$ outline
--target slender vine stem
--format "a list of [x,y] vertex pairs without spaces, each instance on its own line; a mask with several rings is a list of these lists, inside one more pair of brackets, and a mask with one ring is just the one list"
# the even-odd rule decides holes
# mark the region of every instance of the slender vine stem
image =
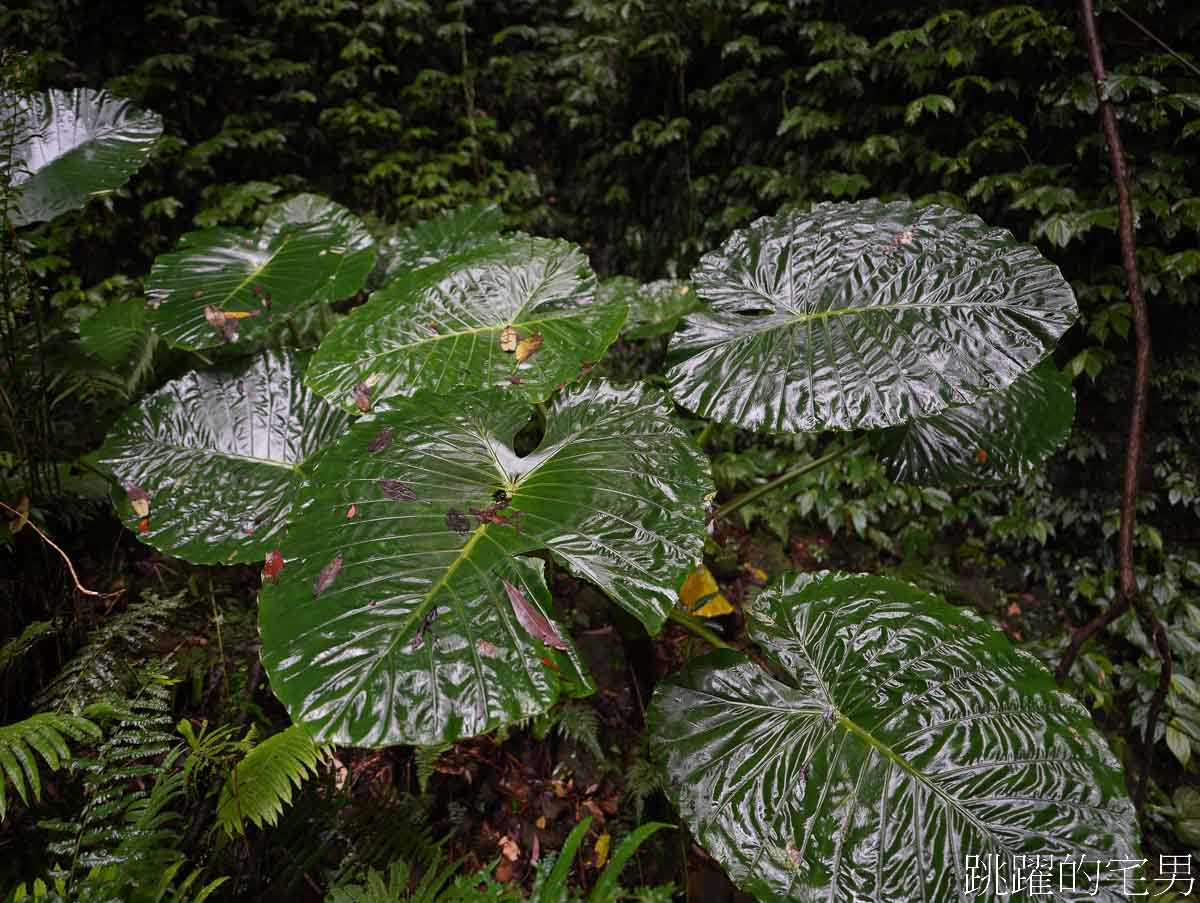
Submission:
[[1135,335],[1135,365],[1121,502],[1121,521],[1118,542],[1119,589],[1109,608],[1075,632],[1056,669],[1056,678],[1061,682],[1068,674],[1081,648],[1090,637],[1101,630],[1132,606],[1147,634],[1151,638],[1161,663],[1159,684],[1150,703],[1143,741],[1143,760],[1135,797],[1139,811],[1144,804],[1157,723],[1169,687],[1172,667],[1171,656],[1165,630],[1150,599],[1138,590],[1133,547],[1136,522],[1136,506],[1148,389],[1150,358],[1150,337],[1148,317],[1136,255],[1134,216],[1122,144],[1114,110],[1105,90],[1106,72],[1091,0],[1079,0],[1079,12],[1098,104],[1097,113],[1106,140],[1118,203],[1120,248]]
[[668,619],[679,624],[693,634],[716,648],[727,649],[734,648],[708,627],[704,625],[701,619],[678,608],[673,608],[668,614]]
[[760,485],[740,494],[717,508],[713,513],[713,520],[724,518],[764,495],[804,475],[822,467],[852,451],[860,450],[863,443],[845,445],[820,457],[792,469]]

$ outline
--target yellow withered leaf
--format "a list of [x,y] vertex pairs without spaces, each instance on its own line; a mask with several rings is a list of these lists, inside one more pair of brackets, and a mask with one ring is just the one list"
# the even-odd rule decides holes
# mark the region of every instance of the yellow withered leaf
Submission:
[[601,868],[607,862],[611,841],[611,835],[607,832],[600,835],[597,839],[595,846],[595,868]]
[[512,353],[517,349],[519,340],[519,335],[516,329],[511,325],[505,327],[501,332],[499,338],[500,349],[505,352]]
[[712,574],[706,566],[702,565],[689,574],[680,589],[679,596],[687,610],[701,617],[712,618],[733,612],[734,608],[720,591]]
[[258,311],[224,311],[223,314],[226,319],[240,319],[258,315]]
[[541,333],[535,333],[523,339],[517,344],[515,352],[515,357],[518,364],[522,363],[543,346],[543,337]]

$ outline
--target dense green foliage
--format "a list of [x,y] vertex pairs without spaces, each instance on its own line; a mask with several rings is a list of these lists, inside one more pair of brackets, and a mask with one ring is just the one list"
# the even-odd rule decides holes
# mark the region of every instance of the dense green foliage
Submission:
[[[578,898],[565,876],[586,827],[564,840],[558,866],[534,864],[542,834],[514,837],[486,796],[471,804],[428,794],[492,741],[449,742],[535,715],[500,731],[498,751],[544,750],[554,724],[570,757],[598,761],[637,804],[674,819],[659,791],[680,777],[659,701],[649,717],[668,775],[628,732],[605,747],[590,702],[558,704],[558,696],[590,692],[578,625],[612,631],[648,662],[642,628],[594,620],[562,586],[583,579],[656,632],[683,573],[700,556],[700,499],[710,488],[700,444],[722,498],[813,459],[833,461],[711,526],[705,557],[739,612],[720,623],[741,644],[772,649],[762,572],[835,567],[884,571],[976,608],[1051,665],[1066,625],[1091,616],[1115,594],[1112,540],[1130,318],[1117,252],[1113,187],[1073,10],[982,3],[939,5],[660,0],[624,3],[165,0],[143,6],[17,1],[0,10],[0,44],[27,52],[3,61],[3,90],[100,87],[162,116],[150,162],[126,185],[87,190],[31,226],[5,163],[0,497],[15,518],[0,547],[0,672],[13,677],[4,699],[0,804],[37,836],[68,838],[0,870],[0,884],[51,874],[35,899],[201,899],[309,887],[336,900],[525,898],[475,868],[427,868],[440,855],[427,819],[456,832],[455,851],[493,851],[500,876],[514,846],[529,860],[533,899]],[[1200,13],[1151,0],[1105,9],[1100,18],[1133,179],[1141,264],[1158,343],[1151,455],[1137,539],[1144,588],[1168,624],[1177,669],[1160,732],[1151,804],[1140,822],[1143,852],[1179,852],[1197,843],[1189,821],[1200,744],[1200,515],[1196,360],[1190,346],[1200,272]],[[822,335],[837,378],[813,393],[809,418],[748,416],[777,366],[772,340],[742,343],[769,304],[719,307],[732,233],[765,213],[795,226],[817,202],[881,198],[854,209],[864,248],[890,266],[917,252],[973,274],[976,262],[924,244],[923,217],[1010,229],[1041,283],[1018,347],[930,344],[940,325],[910,321],[908,359],[936,348],[958,361],[939,400],[920,384],[903,399],[871,397],[869,365],[838,369],[842,332]],[[614,406],[613,424],[636,424],[662,440],[628,474],[598,481],[621,500],[599,514],[640,524],[648,509],[664,514],[650,537],[609,533],[571,503],[598,489],[583,467],[544,469],[556,490],[522,499],[517,457],[551,461],[583,416],[572,408]],[[1127,742],[1143,722],[1157,675],[1151,645],[1130,615],[1090,648],[1067,687],[1089,706],[1127,768],[1151,753]],[[1074,782],[1097,792],[1110,824],[1072,821],[1069,831],[1110,831],[1101,844],[1135,829],[1103,738],[1057,695],[1039,667],[979,641],[1061,720],[1024,731],[1021,742],[1072,745],[1099,771]],[[326,752],[286,719],[262,684],[252,586],[263,554],[262,666],[294,721],[354,743],[432,744],[388,760],[388,793],[363,792],[380,761],[345,749]],[[734,652],[693,663],[676,679],[691,690],[716,683],[753,696],[785,685]],[[398,533],[371,524],[419,491],[477,519],[466,548],[499,537],[485,556],[420,539],[455,532],[448,512],[419,510]],[[142,590],[143,601],[73,603],[71,579],[31,529],[20,530],[24,507],[79,563],[81,576],[105,591]],[[685,793],[680,812],[713,857],[744,883],[746,855]],[[94,544],[87,533],[108,524],[107,496],[137,538],[193,562],[255,562],[252,573],[193,568],[109,534]],[[610,829],[594,827],[579,873],[600,875],[592,899],[610,899],[620,869],[603,872]],[[748,431],[897,425],[870,444]],[[691,656],[676,627],[655,641],[652,681]],[[390,630],[402,655],[360,674],[344,664]],[[593,462],[616,471],[630,453],[613,425]],[[418,713],[380,720],[367,678]],[[373,553],[400,537],[413,564],[377,570]],[[365,575],[394,582],[395,598],[344,584]],[[626,570],[579,551],[589,542],[617,549]],[[416,449],[432,476],[390,470]],[[801,290],[771,294],[778,315],[804,303]],[[793,693],[806,669],[773,656]],[[103,698],[110,707],[73,722],[64,712]],[[502,503],[531,515],[523,531],[503,522]],[[1059,355],[1028,375],[1075,316]],[[413,573],[436,572],[409,606]],[[1067,439],[1074,381],[1082,419]],[[541,633],[524,626],[522,604],[538,611]],[[559,797],[575,764],[552,770]],[[454,395],[457,386],[490,386],[493,395]],[[781,834],[781,876],[796,862]],[[213,440],[188,450],[197,424]]]

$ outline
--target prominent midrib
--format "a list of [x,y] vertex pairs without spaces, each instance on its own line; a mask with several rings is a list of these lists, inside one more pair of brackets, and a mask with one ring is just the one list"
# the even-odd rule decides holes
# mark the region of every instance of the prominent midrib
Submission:
[[836,722],[844,729],[858,737],[943,801],[984,835],[991,837],[998,846],[1005,850],[1010,850],[1009,846],[998,837],[988,824],[979,820],[972,811],[957,798],[948,793],[928,776],[915,768],[902,756],[865,728],[855,722],[837,709]]
[[444,340],[492,332],[500,332],[508,326],[530,326],[543,323],[574,319],[579,317],[581,312],[576,310],[562,316],[544,316],[534,319],[521,321],[516,319],[511,323],[501,325],[491,324],[475,328],[443,333],[431,334],[426,338],[419,341],[390,347],[369,357],[376,358],[397,352],[420,347]]
[[430,587],[423,598],[396,629],[392,638],[383,651],[364,671],[351,690],[344,695],[345,703],[338,709],[336,718],[340,718],[365,685],[382,665],[392,654],[400,642],[408,639],[410,629],[424,618],[442,588],[446,586],[459,566],[468,559],[474,546],[484,534],[488,525],[484,523],[477,527],[468,541],[463,545],[454,561],[447,566],[441,575]]

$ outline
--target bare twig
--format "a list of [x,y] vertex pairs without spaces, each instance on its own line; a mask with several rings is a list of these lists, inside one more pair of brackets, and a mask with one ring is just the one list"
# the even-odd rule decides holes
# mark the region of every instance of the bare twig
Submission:
[[103,593],[86,588],[82,585],[74,568],[71,560],[67,553],[56,544],[34,523],[19,511],[0,501],[0,507],[10,512],[20,518],[25,518],[25,524],[35,531],[44,542],[61,556],[66,564],[77,591],[81,594],[104,599],[110,599],[121,595],[125,590],[120,590],[110,593]]
[[1109,608],[1075,633],[1060,662],[1055,675],[1060,682],[1068,675],[1082,645],[1094,634],[1133,607],[1161,662],[1160,679],[1149,708],[1143,742],[1143,759],[1135,797],[1139,810],[1144,802],[1158,718],[1170,683],[1171,657],[1165,630],[1150,600],[1138,591],[1133,551],[1139,471],[1144,429],[1150,359],[1150,339],[1148,318],[1136,257],[1133,212],[1123,151],[1115,114],[1105,89],[1106,73],[1091,0],[1079,0],[1079,12],[1097,99],[1100,124],[1106,139],[1118,202],[1120,247],[1135,333],[1135,368],[1121,502],[1121,521],[1118,542],[1119,583],[1117,593]]

